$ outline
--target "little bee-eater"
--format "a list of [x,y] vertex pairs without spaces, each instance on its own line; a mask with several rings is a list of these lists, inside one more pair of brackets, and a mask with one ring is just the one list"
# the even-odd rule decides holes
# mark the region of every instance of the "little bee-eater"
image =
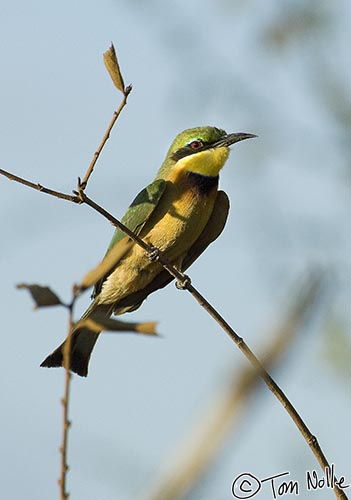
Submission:
[[[175,138],[154,181],[139,193],[130,206],[122,219],[124,224],[152,247],[158,248],[169,261],[180,271],[185,271],[221,233],[225,225],[229,209],[229,199],[223,191],[218,191],[219,174],[229,155],[229,148],[233,143],[257,136],[246,133],[234,133],[228,134],[223,130],[214,127],[206,126],[185,130]],[[110,273],[96,284],[93,295],[94,299],[82,318],[106,317],[136,310],[149,294],[167,285],[173,279],[157,260],[152,260],[141,247],[132,241],[120,230],[116,229],[107,252],[117,245],[125,248],[120,259]],[[87,376],[90,356],[99,334],[80,326],[73,331],[71,341],[70,369],[81,376]],[[42,362],[41,366],[50,367],[63,366],[63,343]]]

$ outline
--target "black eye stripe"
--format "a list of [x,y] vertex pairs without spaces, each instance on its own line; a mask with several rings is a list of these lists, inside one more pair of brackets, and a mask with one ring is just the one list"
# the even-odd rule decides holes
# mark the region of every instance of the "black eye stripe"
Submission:
[[173,160],[177,161],[185,157],[205,149],[211,144],[205,142],[200,139],[197,139],[192,141],[185,146],[179,149],[173,153],[172,158]]

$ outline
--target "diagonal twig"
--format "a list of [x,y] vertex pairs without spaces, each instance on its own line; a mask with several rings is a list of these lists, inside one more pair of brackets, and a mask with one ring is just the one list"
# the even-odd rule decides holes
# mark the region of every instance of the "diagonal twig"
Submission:
[[81,200],[75,195],[71,195],[67,194],[47,188],[38,183],[34,183],[30,181],[2,169],[0,169],[0,174],[8,178],[9,179],[17,182],[46,194],[52,195],[52,196],[72,202],[77,203],[81,203]]
[[127,99],[132,89],[132,85],[128,85],[130,86],[125,87],[123,94],[123,98],[119,108],[115,111],[111,120],[104,135],[98,148],[94,154],[90,164],[83,178],[80,182],[81,189],[85,189],[87,185],[89,179],[94,169],[96,163],[106,143],[110,136],[111,131],[117,120],[121,112],[127,103]]

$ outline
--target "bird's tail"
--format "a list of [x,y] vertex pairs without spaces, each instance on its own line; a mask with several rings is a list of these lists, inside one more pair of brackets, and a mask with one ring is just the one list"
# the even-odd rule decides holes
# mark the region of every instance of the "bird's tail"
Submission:
[[[88,366],[91,354],[100,332],[94,332],[85,327],[80,327],[72,331],[70,359],[70,370],[81,376],[87,376],[88,372]],[[58,367],[63,366],[63,352],[64,346],[67,341],[67,339],[58,347],[41,363],[40,367]],[[102,314],[108,318],[111,314],[111,306],[103,305],[97,305],[94,301],[83,315],[81,319],[94,319],[94,315],[98,314],[101,319]]]

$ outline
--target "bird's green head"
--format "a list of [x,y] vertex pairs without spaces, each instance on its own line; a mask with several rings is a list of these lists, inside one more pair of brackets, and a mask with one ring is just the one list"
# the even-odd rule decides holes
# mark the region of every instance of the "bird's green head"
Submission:
[[214,127],[207,126],[188,129],[177,135],[170,147],[163,163],[158,173],[157,178],[166,178],[176,170],[197,173],[206,176],[218,176],[220,171],[228,157],[229,153],[229,147],[236,142],[257,136],[252,134],[242,133],[237,133],[227,134],[224,130]]

